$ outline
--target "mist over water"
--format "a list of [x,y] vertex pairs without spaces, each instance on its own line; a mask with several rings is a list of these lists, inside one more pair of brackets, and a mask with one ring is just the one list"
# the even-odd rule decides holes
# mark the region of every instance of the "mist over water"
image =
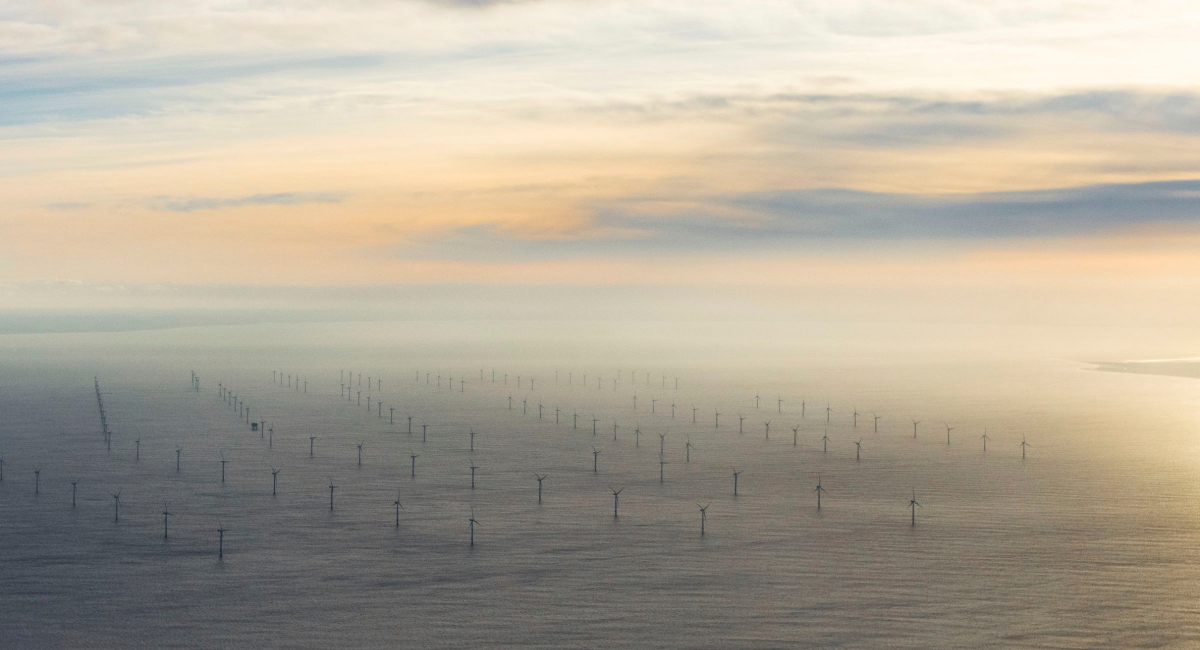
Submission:
[[[6,459],[0,493],[0,643],[7,647],[738,647],[1192,647],[1200,640],[1196,414],[1196,379],[1094,371],[1084,360],[1121,360],[1169,347],[1180,339],[1159,336],[1151,343],[1084,328],[1034,335],[967,326],[947,327],[660,322],[421,321],[234,325],[107,333],[10,335],[0,338],[0,451]],[[217,382],[232,389],[275,432],[272,445],[218,398]],[[98,376],[113,431],[112,450],[105,449],[92,382]],[[351,398],[339,397],[342,370],[354,372]],[[217,560],[217,527],[226,527],[224,560]],[[292,375],[293,388],[271,382],[272,370]],[[703,538],[697,504],[710,504]],[[114,522],[112,493],[121,493],[120,522]],[[174,515],[163,540],[163,502]],[[535,474],[548,474],[539,506]],[[279,468],[278,495],[271,495],[271,467]],[[613,489],[621,489],[619,517],[613,518]],[[71,508],[71,480],[78,480],[78,505]],[[912,492],[922,506],[910,526]],[[469,546],[468,518],[481,521]],[[816,508],[817,477],[827,492]],[[404,507],[395,527],[396,494]],[[734,497],[732,467],[741,472]]]

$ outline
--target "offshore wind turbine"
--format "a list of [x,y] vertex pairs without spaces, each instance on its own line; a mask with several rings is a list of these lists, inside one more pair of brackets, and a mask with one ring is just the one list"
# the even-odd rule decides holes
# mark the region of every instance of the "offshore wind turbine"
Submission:
[[334,510],[333,509],[334,490],[337,486],[333,484],[332,477],[329,478],[330,483],[329,487],[330,493],[330,511]]
[[594,473],[598,472],[598,456],[601,451],[597,449],[593,445],[594,465]]
[[822,487],[820,474],[818,477],[818,482],[816,486],[815,491],[817,495],[817,509],[820,510],[821,508],[821,494],[828,491]]
[[223,559],[223,534],[229,529],[225,529],[219,520],[217,532],[219,533],[219,559]]
[[771,421],[764,421],[765,431],[765,439],[769,440],[769,433],[770,425]]
[[822,439],[823,443],[823,453],[827,453],[827,445],[830,440],[827,435],[827,428],[826,428]]
[[362,449],[365,441],[357,444],[357,450],[358,454],[357,461],[357,466],[361,467],[362,463]]
[[744,421],[745,417],[740,413],[738,414],[739,426],[739,435],[742,435],[744,430]]
[[1024,460],[1026,457],[1026,448],[1030,446],[1026,441],[1024,434],[1023,436],[1022,443],[1020,444],[1022,451],[1022,459]]
[[701,514],[701,535],[704,536],[705,534],[706,512],[710,504],[706,504],[702,506],[697,504]]
[[610,490],[612,490],[614,498],[614,518],[617,518],[618,514],[619,495],[623,490],[624,488],[619,489],[615,489],[609,486]]
[[738,494],[738,478],[741,472],[731,467],[734,481],[733,480],[734,486],[734,496],[736,497]]
[[660,468],[660,484],[664,482],[664,468],[665,464],[669,464],[660,453],[660,462],[659,460]]
[[854,407],[853,412],[853,424],[854,428],[857,428],[857,417],[860,415],[858,411],[857,413],[856,407]]
[[479,468],[479,466],[472,465],[470,468],[471,470],[471,490],[475,489],[475,470]]
[[778,410],[777,411],[778,413],[782,413],[781,407],[782,407],[783,400],[782,399],[780,395],[777,400],[777,406]]
[[71,481],[72,489],[72,507],[76,507],[76,495],[78,479]]
[[690,436],[685,445],[686,458],[686,462],[690,464],[690,449],[694,447],[690,441]]
[[861,443],[861,438],[853,443],[856,445],[856,462],[860,461]]
[[164,539],[168,539],[168,519],[170,516],[174,516],[174,514],[169,512],[168,504],[164,500],[164,509],[162,513],[164,516]]
[[542,495],[543,481],[549,475],[540,475],[534,474],[538,482],[538,503],[540,504],[542,501]]
[[394,501],[395,511],[395,527],[399,528],[399,512],[403,507],[400,501],[400,491],[398,488],[396,500]]
[[872,412],[873,417],[874,421],[874,432],[878,433],[878,422],[882,417],[883,416],[879,416],[874,412]]
[[792,428],[794,436],[793,437],[793,444],[795,447],[798,443],[798,431],[799,425],[796,426]]
[[947,446],[950,446],[950,433],[956,428],[954,427],[950,427],[947,422],[946,424],[945,422],[945,426],[947,434]]
[[915,527],[915,510],[919,507],[924,508],[915,500],[915,490],[914,488],[909,504],[912,511],[911,526]]
[[909,417],[912,421],[913,425],[913,438],[916,439],[917,437],[917,426],[922,422],[920,421],[914,420],[916,419]]
[[832,411],[832,410],[828,402],[827,401],[827,406],[825,410],[825,411],[827,418],[827,423],[831,422],[830,421],[830,415]]
[[981,439],[983,442],[983,454],[984,452],[986,455],[987,441],[991,438],[987,435],[987,431],[985,427],[982,437],[981,435]]
[[272,495],[276,497],[277,481],[277,476],[280,470],[273,467],[271,467],[272,475]]
[[114,522],[119,522],[119,512],[120,496],[123,489],[119,489],[118,492],[112,495],[114,499]]
[[412,454],[410,449],[411,469],[411,473],[410,478],[415,479],[415,460],[420,454]]
[[469,517],[470,541],[470,546],[474,546],[474,526],[481,525],[474,517],[473,510],[472,508],[470,519]]
[[660,434],[660,456],[665,453],[665,437],[668,433]]

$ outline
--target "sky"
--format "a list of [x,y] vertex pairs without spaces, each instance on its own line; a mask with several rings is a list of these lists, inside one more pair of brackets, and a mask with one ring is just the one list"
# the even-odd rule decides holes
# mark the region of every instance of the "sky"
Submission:
[[1177,304],[1200,293],[1200,5],[1166,0],[1097,2],[1039,0],[783,1],[426,0],[314,2],[13,0],[0,6],[0,301],[15,308],[104,304],[117,290],[138,296],[120,304],[162,306],[171,302],[147,287],[182,287],[194,305],[245,303],[247,287],[315,288],[298,305],[330,295],[320,287],[419,285],[713,287],[829,292],[885,288],[959,296],[1004,290],[1014,304],[1033,289],[1047,302],[1109,296],[1115,316],[1129,301],[1171,323],[1200,315]]

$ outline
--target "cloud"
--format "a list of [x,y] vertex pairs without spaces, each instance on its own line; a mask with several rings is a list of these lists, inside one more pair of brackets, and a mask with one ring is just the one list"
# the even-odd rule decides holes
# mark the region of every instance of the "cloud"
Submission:
[[395,251],[405,259],[446,259],[497,262],[659,254],[748,253],[821,247],[840,241],[989,240],[1003,238],[1044,238],[1082,236],[1121,231],[1153,224],[1200,224],[1200,180],[1137,184],[1114,184],[1047,190],[956,195],[911,195],[836,189],[760,192],[698,197],[687,208],[665,212],[653,208],[663,197],[631,199],[597,208],[589,226],[566,236],[511,231],[495,225],[480,225],[452,230],[439,237],[413,242]]
[[287,192],[283,193],[266,193],[230,198],[208,197],[159,197],[149,200],[151,209],[174,212],[191,212],[201,210],[210,210],[248,206],[278,205],[285,206],[308,204],[335,204],[343,202],[346,195],[342,193],[330,192],[318,193]]

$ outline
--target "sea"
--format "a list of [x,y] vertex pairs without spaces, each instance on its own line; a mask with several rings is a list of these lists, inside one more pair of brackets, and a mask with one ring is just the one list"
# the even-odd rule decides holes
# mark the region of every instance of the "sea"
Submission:
[[1191,648],[1200,645],[1200,384],[1194,377],[1138,372],[1109,350],[1017,344],[974,329],[932,335],[913,324],[866,329],[840,324],[575,321],[410,321],[224,324],[115,331],[16,333],[0,336],[0,646],[7,648]]

